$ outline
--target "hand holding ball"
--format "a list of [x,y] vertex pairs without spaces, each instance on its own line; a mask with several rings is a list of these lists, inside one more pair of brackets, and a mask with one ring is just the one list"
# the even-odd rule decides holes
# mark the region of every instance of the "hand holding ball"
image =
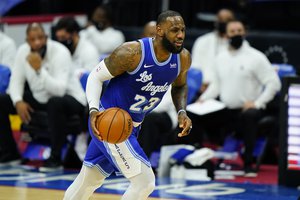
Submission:
[[105,141],[109,143],[115,144],[120,143],[124,141],[129,137],[131,133],[133,128],[133,124],[132,119],[128,112],[120,108],[114,107],[107,109],[97,118],[96,123],[96,128],[97,128],[101,138]]

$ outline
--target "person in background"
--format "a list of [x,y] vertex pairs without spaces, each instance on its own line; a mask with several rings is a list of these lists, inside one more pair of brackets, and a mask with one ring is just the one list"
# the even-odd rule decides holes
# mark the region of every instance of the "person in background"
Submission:
[[[182,137],[188,135],[192,127],[192,123],[185,111],[187,94],[186,77],[191,61],[189,52],[185,49],[183,44],[185,36],[185,25],[183,19],[179,13],[174,11],[164,11],[158,16],[156,38],[144,38],[138,41],[126,42],[115,50],[96,67],[92,71],[88,79],[86,94],[89,103],[90,115],[90,134],[92,137],[81,171],[74,181],[67,190],[64,197],[65,200],[88,200],[95,190],[102,185],[106,177],[113,173],[122,174],[127,178],[130,184],[126,191],[121,198],[123,200],[146,200],[155,188],[155,176],[152,170],[149,160],[140,146],[137,140],[140,127],[146,114],[150,113],[158,104],[172,83],[172,94],[174,105],[178,113],[177,115],[179,126],[182,130],[177,136]],[[129,138],[123,142],[118,144],[111,144],[103,141],[96,127],[96,120],[103,115],[103,111],[111,107],[118,107],[127,111],[131,116],[133,120],[133,130]],[[102,89],[102,85],[105,80],[110,80],[109,84],[100,101],[100,96]]]
[[97,7],[96,7],[92,14],[91,19],[88,25],[88,27],[80,32],[80,36],[87,39],[93,44],[94,44],[98,51],[98,56],[103,57],[108,54],[109,54],[116,48],[122,44],[125,40],[125,38],[122,32],[114,28],[112,22],[112,12],[111,8],[106,5],[102,5]]
[[[72,69],[77,76],[81,80],[87,74],[97,65],[99,61],[99,57],[98,52],[95,46],[91,42],[86,39],[79,36],[80,27],[76,20],[72,17],[63,17],[56,23],[55,28],[55,34],[56,40],[65,45],[69,50],[72,56]],[[88,136],[86,133],[87,129],[86,124],[87,124],[85,120],[88,118],[88,113],[87,116],[83,117],[83,129],[81,133],[77,136],[75,145],[75,149],[81,161],[83,161],[85,153],[86,153]],[[85,84],[81,85],[84,87]]]
[[16,50],[16,45],[13,39],[8,36],[1,31],[0,32],[0,65],[3,65],[7,67],[11,68],[13,64],[17,49]]
[[208,85],[212,81],[211,72],[212,64],[217,55],[221,52],[228,47],[228,43],[225,30],[227,22],[235,19],[234,13],[228,9],[222,9],[218,11],[215,24],[215,30],[197,38],[193,45],[191,53],[192,57],[192,63],[191,67],[196,68],[202,71],[203,77],[203,82],[200,94],[204,92]]
[[[252,155],[254,148],[259,121],[264,115],[264,110],[266,106],[274,97],[281,87],[281,83],[276,72],[267,58],[263,53],[250,46],[245,40],[246,31],[244,25],[241,21],[234,20],[227,23],[226,34],[228,38],[228,47],[216,57],[213,67],[213,80],[209,86],[205,99],[212,99],[219,96],[221,102],[225,103],[226,110],[214,113],[215,118],[211,120],[216,128],[226,126],[227,132],[231,131],[235,132],[238,136],[243,138],[245,149],[243,157],[244,163],[245,176],[250,177],[254,177],[257,175],[255,170],[252,167]],[[203,127],[206,124],[202,123]]]
[[[50,158],[45,161],[43,165],[39,170],[44,172],[62,169],[61,152],[63,146],[66,140],[66,126],[68,117],[75,114],[82,115],[86,102],[84,92],[77,77],[73,73],[71,56],[67,48],[58,42],[48,39],[41,24],[36,23],[32,23],[28,25],[26,32],[26,43],[20,46],[17,52],[13,67],[9,87],[9,94],[0,95],[0,165],[8,165],[18,163],[21,157],[13,137],[9,119],[9,114],[13,114],[17,113],[20,117],[23,123],[30,123],[33,115],[38,111],[43,111],[48,114],[48,118],[51,146],[51,153]],[[28,83],[28,89],[25,89],[25,83]]]
[[149,22],[145,24],[143,30],[142,34],[142,38],[145,37],[155,37],[156,33],[156,21],[149,21]]
[[55,34],[56,40],[66,46],[70,52],[72,56],[72,60],[73,62],[72,67],[74,71],[75,69],[76,74],[80,74],[84,72],[90,72],[98,63],[99,59],[99,55],[97,50],[91,42],[86,39],[79,36],[80,27],[77,22],[73,17],[63,17],[56,23],[55,28]]

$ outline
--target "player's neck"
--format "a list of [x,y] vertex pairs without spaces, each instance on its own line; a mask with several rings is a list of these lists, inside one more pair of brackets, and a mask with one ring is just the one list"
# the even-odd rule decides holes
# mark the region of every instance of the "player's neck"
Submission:
[[163,62],[167,60],[169,58],[170,54],[170,52],[165,49],[162,44],[158,39],[153,39],[152,42],[153,40],[153,44],[154,52],[156,57],[159,62]]

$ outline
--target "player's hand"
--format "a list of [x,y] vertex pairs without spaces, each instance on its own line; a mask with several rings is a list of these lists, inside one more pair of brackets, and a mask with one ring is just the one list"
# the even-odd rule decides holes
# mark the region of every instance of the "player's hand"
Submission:
[[178,117],[179,127],[183,129],[178,135],[178,137],[182,137],[188,135],[190,132],[192,128],[192,123],[191,119],[187,116],[186,112],[180,112],[178,115]]
[[39,53],[35,52],[31,52],[27,57],[27,60],[31,66],[35,71],[37,71],[41,68],[42,60],[42,59]]
[[18,101],[16,104],[16,109],[17,113],[20,117],[22,121],[23,122],[27,124],[30,122],[31,118],[30,112],[33,112],[34,111],[32,107],[27,103],[24,101]]
[[103,139],[100,134],[98,130],[97,119],[105,112],[103,111],[94,111],[90,113],[90,121],[92,130],[94,135],[102,141],[103,141]]

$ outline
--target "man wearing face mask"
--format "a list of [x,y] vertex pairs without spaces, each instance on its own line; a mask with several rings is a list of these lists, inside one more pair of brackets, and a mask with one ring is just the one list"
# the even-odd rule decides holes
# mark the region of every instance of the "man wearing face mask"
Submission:
[[[82,115],[86,102],[85,95],[78,79],[73,74],[71,69],[72,65],[71,56],[68,50],[61,44],[55,41],[48,39],[41,24],[33,23],[28,25],[26,32],[26,43],[20,46],[15,57],[15,61],[13,65],[9,88],[10,95],[0,95],[0,165],[9,165],[18,163],[21,157],[18,150],[11,131],[9,118],[9,114],[19,114],[23,123],[29,123],[36,111],[42,111],[48,113],[48,120],[51,143],[51,154],[49,158],[40,169],[42,171],[48,171],[62,169],[61,155],[61,151],[66,139],[66,121],[68,117],[75,114]],[[26,81],[28,84],[28,89],[24,89]]]
[[57,23],[55,27],[55,32],[56,40],[65,45],[69,50],[72,56],[73,65],[71,70],[75,70],[75,74],[81,74],[82,72],[89,71],[94,68],[93,67],[97,65],[99,60],[99,56],[97,50],[93,44],[89,41],[79,36],[80,27],[77,22],[73,17],[65,17],[60,19]]
[[102,56],[106,54],[110,54],[113,50],[122,44],[125,40],[125,38],[122,32],[113,28],[112,23],[112,13],[111,8],[105,5],[103,5],[96,7],[96,8],[92,14],[90,24],[89,22],[88,27],[80,32],[80,36],[88,39],[98,50],[99,56]]
[[225,30],[227,22],[235,18],[234,14],[231,10],[227,9],[222,9],[218,11],[215,24],[215,30],[197,38],[194,44],[191,52],[192,56],[192,63],[191,67],[197,68],[202,71],[203,75],[202,93],[207,86],[211,81],[211,65],[213,61],[219,53],[226,49],[228,45]]
[[258,125],[258,121],[263,117],[263,113],[267,103],[271,101],[275,95],[281,88],[281,84],[278,76],[265,55],[261,52],[255,49],[245,42],[245,28],[242,22],[238,21],[228,21],[226,32],[229,44],[228,48],[218,55],[213,66],[214,81],[209,86],[206,99],[219,97],[226,106],[226,110],[215,114],[214,123],[216,127],[223,125],[227,127],[228,132],[233,131],[238,135],[242,136],[245,145],[244,160],[245,177],[257,176],[252,167],[252,155],[254,147]]

